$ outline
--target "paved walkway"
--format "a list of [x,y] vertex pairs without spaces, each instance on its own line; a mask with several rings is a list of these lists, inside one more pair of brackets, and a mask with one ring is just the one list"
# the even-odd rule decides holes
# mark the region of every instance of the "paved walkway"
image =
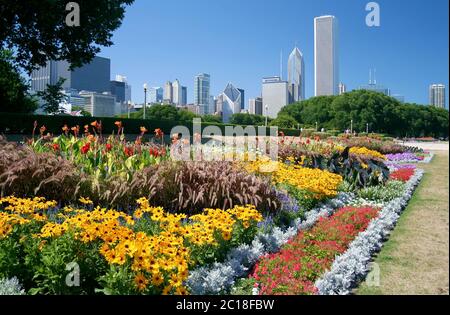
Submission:
[[[436,156],[431,164],[418,164],[421,168],[425,169],[426,173],[404,213],[402,215],[397,226],[375,261],[380,267],[380,281],[379,286],[368,286],[366,281],[354,292],[361,295],[370,294],[396,295],[401,294],[449,294],[449,152],[447,143],[447,150],[435,151]],[[370,278],[372,284],[374,278]]]

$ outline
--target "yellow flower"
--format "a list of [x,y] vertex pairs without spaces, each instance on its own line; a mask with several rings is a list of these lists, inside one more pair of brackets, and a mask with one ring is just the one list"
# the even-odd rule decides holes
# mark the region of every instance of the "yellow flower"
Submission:
[[87,205],[91,205],[93,204],[93,200],[92,202],[89,198],[80,197],[82,198],[79,198],[79,200],[82,204]]
[[135,284],[139,291],[142,291],[146,289],[149,282],[148,280],[142,273],[138,273],[135,278],[134,280]]

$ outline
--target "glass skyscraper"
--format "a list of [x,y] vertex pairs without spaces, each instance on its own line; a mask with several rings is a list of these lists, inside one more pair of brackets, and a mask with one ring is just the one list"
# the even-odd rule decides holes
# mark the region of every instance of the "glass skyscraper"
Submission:
[[210,75],[205,73],[201,73],[195,77],[194,88],[194,105],[199,106],[199,115],[209,114],[210,92]]
[[303,57],[303,55],[299,49],[296,46],[291,53],[288,60],[288,77],[289,99],[289,103],[292,103],[304,100],[305,98],[305,67]]
[[74,89],[80,91],[85,90],[99,93],[108,92],[110,91],[110,59],[96,56],[91,62],[71,71],[69,69],[69,63],[66,61],[48,61],[46,65],[32,72],[31,77],[31,87],[33,91],[41,91],[45,90],[47,84],[53,85],[61,78],[66,79],[62,87],[65,90],[69,90]]
[[339,92],[338,88],[339,80],[338,38],[338,24],[337,19],[333,16],[322,16],[314,18],[314,58],[315,62],[314,66],[315,80],[315,96],[328,95],[337,95]]

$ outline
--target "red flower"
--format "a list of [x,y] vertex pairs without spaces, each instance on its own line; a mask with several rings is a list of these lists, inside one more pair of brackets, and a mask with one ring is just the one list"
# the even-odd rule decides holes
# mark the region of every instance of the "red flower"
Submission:
[[154,148],[150,148],[149,151],[150,155],[154,157],[158,157],[159,155],[159,154],[158,150]]
[[59,151],[60,149],[60,148],[59,144],[55,143],[53,145],[53,150],[55,151]]
[[315,281],[326,271],[330,268],[336,256],[343,253],[358,234],[366,229],[372,219],[377,216],[379,209],[364,207],[357,208],[347,207],[339,210],[329,218],[321,218],[311,230],[301,232],[284,246],[280,252],[262,257],[255,267],[251,277],[257,281],[260,289],[259,293],[264,295],[283,294],[295,295],[302,294],[317,294],[317,289],[314,285]]
[[306,144],[310,144],[311,142],[309,138],[306,140]]
[[124,149],[124,153],[129,157],[133,156],[134,154],[134,149],[131,147],[125,147]]
[[90,149],[90,142],[87,142],[81,149],[81,153],[83,154],[87,154],[87,153]]
[[112,145],[108,143],[106,145],[106,152],[110,152],[112,149]]
[[395,180],[406,182],[414,175],[415,171],[414,169],[406,168],[404,169],[400,169],[391,173],[390,175],[390,179]]

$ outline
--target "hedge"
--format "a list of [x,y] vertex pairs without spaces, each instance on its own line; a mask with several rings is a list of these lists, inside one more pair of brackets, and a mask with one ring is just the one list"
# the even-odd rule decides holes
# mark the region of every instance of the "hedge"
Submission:
[[[114,123],[119,120],[123,123],[126,134],[138,134],[141,126],[145,127],[152,132],[159,127],[165,134],[169,134],[174,126],[187,126],[192,136],[192,122],[163,120],[117,118],[93,117],[81,117],[65,115],[50,116],[44,115],[35,115],[16,113],[0,113],[0,133],[5,134],[16,134],[31,135],[33,130],[34,122],[37,121],[39,127],[43,125],[48,129],[46,131],[56,135],[62,133],[61,128],[65,125],[70,127],[79,125],[81,129],[95,120],[102,121],[103,129],[103,134],[110,134],[117,129]],[[237,125],[202,122],[202,130],[208,126],[218,126],[224,134],[226,125],[235,127]],[[298,136],[301,131],[293,129],[278,129],[288,136]],[[266,134],[269,135],[271,131],[267,130]],[[40,130],[36,130],[37,135]]]

